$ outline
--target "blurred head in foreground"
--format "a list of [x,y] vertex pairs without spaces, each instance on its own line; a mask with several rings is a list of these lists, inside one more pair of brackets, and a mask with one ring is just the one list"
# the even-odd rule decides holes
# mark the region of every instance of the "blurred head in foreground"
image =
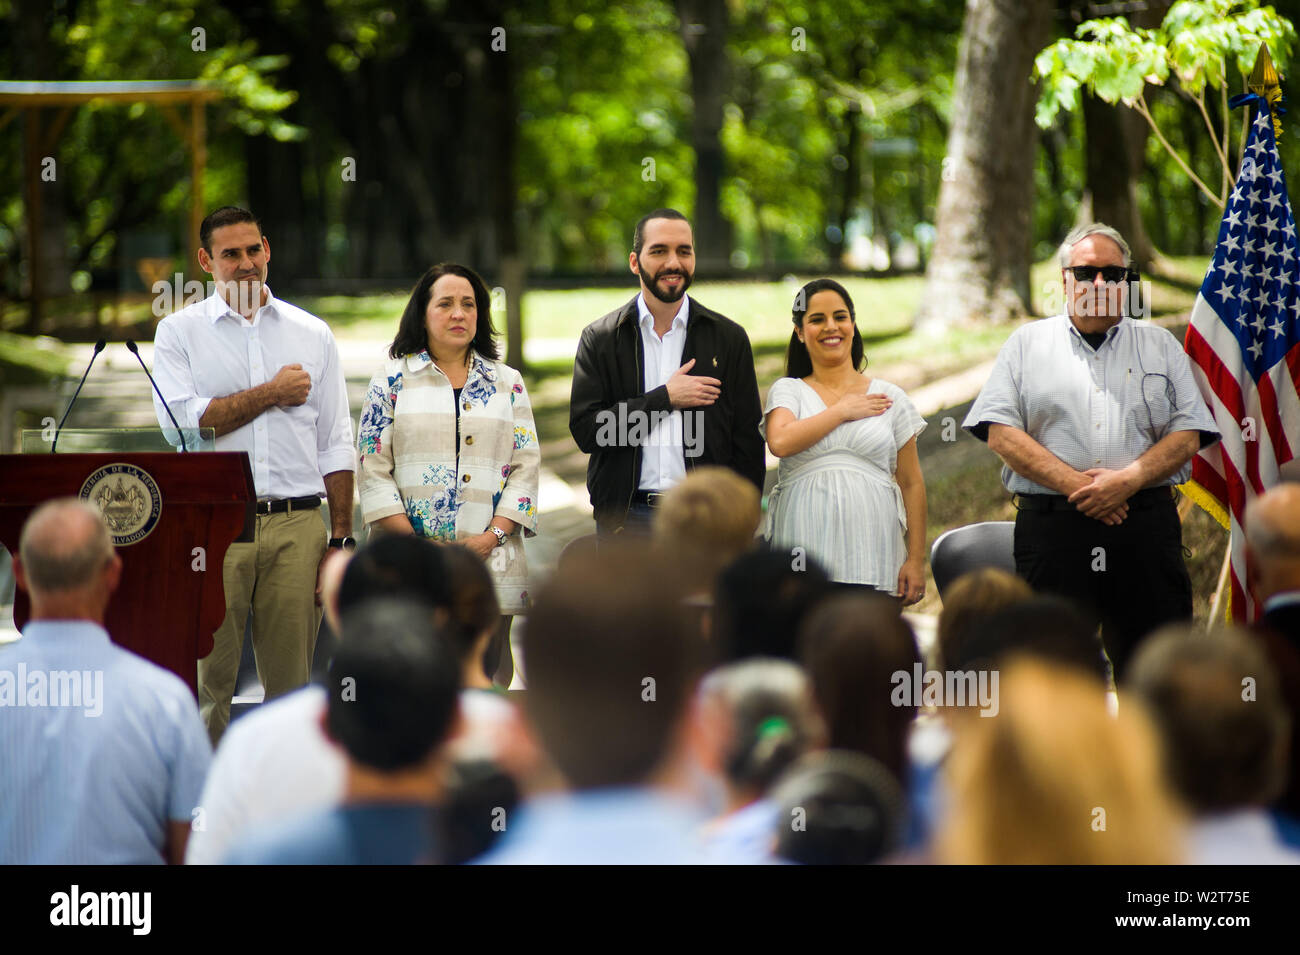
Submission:
[[433,802],[437,792],[443,746],[456,728],[461,667],[448,640],[438,639],[426,605],[405,599],[368,600],[348,610],[342,618],[343,640],[330,666],[328,707],[323,717],[328,737],[346,752],[349,764],[349,799],[363,791],[371,799],[381,792],[392,798]]
[[909,701],[900,707],[893,704],[894,674],[901,671],[910,676],[921,659],[909,624],[901,618],[897,601],[885,595],[845,594],[828,599],[809,614],[800,631],[799,643],[804,666],[811,681],[814,699],[826,726],[828,747],[859,752],[875,758],[898,780],[906,779],[908,734],[918,708]]
[[755,485],[727,467],[702,467],[692,471],[668,492],[654,514],[652,533],[654,540],[668,552],[689,563],[699,575],[696,585],[711,594],[716,576],[727,565],[756,546],[756,534],[761,516],[759,493]]
[[1194,813],[1203,814],[1268,805],[1285,784],[1291,727],[1288,711],[1282,698],[1276,674],[1262,648],[1250,635],[1229,628],[1203,634],[1183,625],[1160,629],[1140,646],[1131,666],[1126,689],[1145,704],[1160,731],[1164,745],[1169,778]]
[[946,661],[962,658],[962,648],[973,627],[988,616],[1020,603],[1030,600],[1035,593],[1024,579],[1003,569],[992,567],[984,567],[964,574],[951,583],[943,595],[943,604],[938,623],[937,636],[938,657],[935,662],[937,669],[946,666]]
[[775,854],[788,861],[812,865],[841,865],[868,864],[879,861],[900,845],[905,812],[903,792],[892,774],[877,761],[861,753],[829,750],[806,754],[777,784],[772,798],[779,806]]
[[720,662],[728,662],[754,656],[797,659],[796,641],[801,623],[810,609],[833,590],[829,577],[816,561],[802,554],[795,556],[785,552],[759,550],[744,554],[719,574],[715,593],[713,623],[714,642]]
[[996,669],[1011,656],[1026,656],[1071,668],[1092,678],[1100,691],[1106,687],[1108,670],[1096,619],[1091,613],[1068,599],[1055,596],[1036,596],[1028,600],[1016,602],[997,611],[974,619],[950,654],[945,651],[944,666],[951,670]]
[[1042,661],[1012,658],[1002,668],[999,711],[993,718],[974,717],[957,722],[955,743],[946,769],[952,801],[934,843],[938,862],[953,864],[1167,864],[1181,861],[1181,817],[1179,805],[1164,781],[1156,733],[1140,707],[1126,701],[1116,719],[1109,715],[1104,694],[1098,692],[1095,681],[1074,669]]
[[801,668],[787,660],[752,658],[714,670],[702,682],[700,694],[704,713],[718,726],[716,756],[709,768],[716,769],[728,791],[728,811],[737,809],[765,795],[775,780],[804,752],[822,742],[823,731],[814,706],[808,681]]
[[525,710],[541,744],[573,790],[675,783],[694,744],[691,734],[690,706],[701,671],[703,645],[681,603],[686,588],[679,567],[662,555],[656,555],[647,541],[618,540],[572,557],[535,599],[523,641],[529,676]]

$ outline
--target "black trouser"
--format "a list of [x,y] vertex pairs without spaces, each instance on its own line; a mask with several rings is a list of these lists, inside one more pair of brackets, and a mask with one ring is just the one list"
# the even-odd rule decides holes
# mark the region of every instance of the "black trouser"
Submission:
[[1139,641],[1162,624],[1192,618],[1192,590],[1182,551],[1181,526],[1173,500],[1166,494],[1145,494],[1130,501],[1128,516],[1117,526],[1106,525],[1072,508],[1036,509],[1028,504],[1060,504],[1047,498],[1023,501],[1015,522],[1014,547],[1016,571],[1038,592],[1069,597],[1097,613],[1102,623],[1103,641],[1118,683]]

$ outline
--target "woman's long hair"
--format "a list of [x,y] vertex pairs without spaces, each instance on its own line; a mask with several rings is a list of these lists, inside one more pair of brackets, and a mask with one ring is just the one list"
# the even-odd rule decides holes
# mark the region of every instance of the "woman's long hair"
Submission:
[[810,281],[800,289],[795,298],[792,309],[792,320],[797,329],[791,333],[786,359],[786,377],[803,378],[812,374],[813,368],[806,345],[799,340],[798,331],[802,326],[811,298],[818,292],[826,290],[834,291],[842,297],[853,322],[853,338],[851,348],[851,360],[856,371],[861,371],[865,366],[863,341],[857,327],[854,305],[846,289],[834,279],[822,278]]
[[468,280],[473,290],[476,303],[476,333],[470,347],[488,360],[500,360],[497,333],[491,321],[490,293],[483,279],[470,268],[455,263],[440,263],[432,267],[417,281],[402,315],[396,336],[389,350],[389,356],[394,359],[418,353],[429,348],[426,320],[426,315],[432,288],[438,279],[446,275],[458,275]]

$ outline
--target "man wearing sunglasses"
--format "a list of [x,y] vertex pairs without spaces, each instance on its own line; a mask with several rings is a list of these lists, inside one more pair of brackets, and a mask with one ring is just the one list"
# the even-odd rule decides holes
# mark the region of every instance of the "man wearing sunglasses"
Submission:
[[1190,363],[1177,339],[1167,330],[1126,315],[1131,282],[1137,281],[1128,245],[1118,232],[1100,222],[1073,229],[1059,249],[1066,313],[1023,325],[1009,337],[963,425],[1003,459],[1003,485],[1016,496],[1017,514],[1014,541],[1016,569],[1037,591],[1066,596],[1096,611],[1102,619],[1104,644],[1118,680],[1139,640],[1162,623],[1192,617],[1191,586],[1182,553],[1181,528],[1171,488],[1187,479],[1195,452],[1219,438],[1218,429],[1195,384]]

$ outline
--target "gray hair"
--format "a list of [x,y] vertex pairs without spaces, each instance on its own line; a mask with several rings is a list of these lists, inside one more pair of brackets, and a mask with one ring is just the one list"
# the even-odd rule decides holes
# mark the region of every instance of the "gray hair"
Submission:
[[722,666],[706,676],[701,685],[701,696],[716,699],[730,716],[731,736],[726,745],[724,773],[733,785],[752,786],[765,791],[784,770],[822,735],[821,724],[813,705],[810,684],[802,668],[790,661],[772,658],[753,658]]
[[1077,227],[1070,231],[1060,246],[1058,252],[1058,260],[1061,268],[1065,269],[1069,267],[1073,247],[1091,235],[1100,235],[1113,240],[1122,252],[1124,266],[1128,267],[1131,262],[1131,249],[1119,231],[1101,222],[1094,221]]
[[78,498],[65,497],[47,501],[35,510],[25,523],[20,536],[19,555],[23,570],[31,589],[44,592],[76,590],[89,584],[114,556],[113,546],[101,513],[96,507]]

